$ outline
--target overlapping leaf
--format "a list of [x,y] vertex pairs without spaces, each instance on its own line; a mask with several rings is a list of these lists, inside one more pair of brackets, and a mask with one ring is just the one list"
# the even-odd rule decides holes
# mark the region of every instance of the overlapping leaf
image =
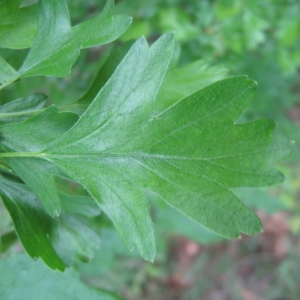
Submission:
[[[284,176],[271,166],[273,162],[287,155],[289,147],[285,139],[273,137],[274,123],[269,120],[261,120],[244,124],[234,124],[239,116],[250,104],[256,84],[245,76],[224,79],[199,90],[191,95],[176,98],[177,102],[165,109],[155,101],[172,53],[172,37],[166,34],[149,48],[145,40],[141,39],[135,43],[86,111],[76,124],[61,137],[36,150],[32,144],[22,153],[7,153],[0,156],[18,156],[17,160],[24,161],[30,159],[38,164],[44,159],[59,168],[69,176],[83,185],[103,210],[112,220],[126,245],[131,249],[136,246],[143,257],[153,261],[155,250],[153,231],[148,209],[147,198],[150,194],[162,198],[165,202],[216,233],[231,238],[236,238],[242,233],[253,234],[262,230],[258,217],[239,200],[231,190],[237,187],[254,187],[272,184],[282,180]],[[8,138],[7,130],[0,130],[5,146],[10,138],[10,151],[16,151],[13,145],[14,135],[11,130]]]
[[26,6],[21,8],[19,7],[23,0],[7,0],[0,3],[0,48],[4,48],[19,49],[27,48],[31,46],[33,42],[37,32],[37,4]]
[[[59,218],[53,219],[46,213],[36,195],[29,190],[25,185],[6,178],[0,175],[0,194],[3,201],[14,222],[15,229],[24,247],[30,256],[35,259],[40,258],[44,260],[47,265],[54,269],[63,270],[74,261],[75,257],[79,258],[86,261],[93,256],[93,249],[99,247],[99,238],[92,229],[87,227],[86,222],[78,215],[74,216],[74,209],[68,209],[68,202],[67,198],[71,196],[62,196],[63,202],[67,202],[63,206],[68,213],[62,213]],[[97,207],[93,206],[92,198],[86,197],[84,198],[86,202],[84,205],[80,205],[81,199],[77,199],[76,195],[71,198],[81,207],[82,213],[90,214],[82,209],[94,210],[94,215],[97,211]]]
[[69,74],[72,66],[79,55],[80,49],[107,43],[112,41],[122,34],[128,27],[131,21],[129,17],[121,15],[114,15],[114,5],[112,0],[108,1],[106,6],[101,14],[92,19],[88,20],[73,27],[71,27],[69,14],[67,5],[65,1],[45,0],[39,1],[38,20],[38,32],[29,53],[20,69],[14,76],[2,75],[6,82],[12,82],[18,78],[24,77],[41,75],[48,76],[65,76]]
[[0,124],[3,124],[13,122],[19,122],[25,120],[40,109],[42,109],[46,103],[47,99],[46,95],[39,93],[37,93],[32,95],[25,98],[21,98],[13,100],[5,104],[0,106]]
[[[77,119],[77,115],[67,112],[60,113],[53,106],[21,123],[8,124],[2,126],[2,132],[6,136],[1,145],[2,149],[12,149],[15,151],[38,151],[44,148],[49,142],[57,139],[75,123]],[[22,179],[36,194],[42,201],[47,212],[52,216],[58,216],[61,210],[60,200],[55,185],[53,175],[57,172],[50,164],[45,161],[37,160],[33,158],[19,159],[10,157],[5,160],[18,174]]]

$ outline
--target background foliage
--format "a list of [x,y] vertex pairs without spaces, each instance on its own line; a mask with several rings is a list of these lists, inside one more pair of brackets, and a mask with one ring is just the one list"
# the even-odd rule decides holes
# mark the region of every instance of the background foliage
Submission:
[[[153,215],[158,244],[158,255],[154,265],[142,261],[136,257],[136,253],[125,249],[109,220],[104,215],[98,215],[88,221],[90,226],[100,233],[101,247],[90,264],[76,263],[77,274],[69,276],[73,278],[80,276],[90,285],[117,291],[128,299],[165,299],[171,297],[181,299],[214,299],[215,286],[219,283],[221,294],[239,298],[234,290],[244,291],[248,290],[252,291],[258,287],[245,286],[240,265],[247,270],[246,274],[255,282],[258,282],[257,275],[261,270],[269,270],[274,279],[268,282],[260,292],[265,298],[285,296],[295,299],[300,274],[295,263],[299,242],[296,237],[300,229],[299,195],[300,177],[299,171],[300,157],[299,152],[300,96],[299,83],[300,51],[300,5],[299,1],[274,1],[270,0],[258,1],[240,1],[236,0],[216,1],[203,1],[158,0],[154,1],[117,1],[117,11],[133,16],[133,24],[115,44],[83,50],[70,75],[63,79],[48,77],[26,78],[7,88],[1,94],[2,104],[14,99],[30,95],[32,91],[45,92],[55,104],[67,106],[83,94],[92,78],[112,47],[123,44],[144,34],[151,42],[160,34],[176,30],[176,54],[173,63],[181,66],[199,60],[196,70],[207,64],[221,66],[229,71],[229,75],[246,74],[258,82],[258,89],[253,106],[242,116],[240,120],[250,120],[265,117],[275,119],[279,132],[297,142],[293,153],[280,167],[287,176],[286,182],[280,186],[256,191],[241,189],[238,192],[246,204],[264,212],[263,219],[267,223],[275,222],[269,215],[284,211],[288,213],[280,216],[274,236],[267,228],[265,237],[277,244],[288,244],[284,253],[279,255],[276,247],[268,249],[259,238],[250,238],[237,245],[232,242],[215,244],[220,238],[188,220],[156,199],[153,199]],[[68,1],[72,24],[76,24],[98,13],[104,5],[104,1],[78,1]],[[0,227],[3,257],[20,250],[20,246],[14,243],[16,238],[6,211],[1,206]],[[19,58],[11,64],[19,66],[28,50],[9,50],[5,49],[9,40],[2,40],[3,45],[0,54],[10,62],[10,57]],[[84,196],[85,192],[70,182],[65,191]],[[227,270],[230,281],[235,279],[235,285],[224,281],[215,282],[216,278]],[[90,258],[89,245],[82,249],[76,254],[85,259]],[[36,29],[34,19],[35,13],[34,8],[30,13],[29,26],[34,34]],[[200,243],[214,245],[201,248],[188,240],[178,238],[178,234]],[[190,254],[185,246],[194,248],[196,255]],[[4,271],[7,257],[1,262],[0,269]],[[180,257],[182,250],[192,263]],[[250,263],[255,266],[255,270],[250,273],[249,268]],[[35,271],[44,274],[51,271],[37,269]],[[271,258],[266,258],[263,252],[271,252]],[[213,259],[210,252],[218,256],[217,261]],[[22,263],[26,267],[25,258],[21,257]],[[194,283],[190,278],[199,278]],[[286,240],[279,239],[283,234]],[[242,279],[236,284],[238,276]],[[69,234],[70,244],[73,238]]]

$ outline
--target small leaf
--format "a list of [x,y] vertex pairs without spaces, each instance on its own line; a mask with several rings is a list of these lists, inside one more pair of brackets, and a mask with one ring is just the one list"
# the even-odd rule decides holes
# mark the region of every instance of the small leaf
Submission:
[[120,300],[122,299],[108,291],[101,289],[97,289],[87,285],[80,280],[79,273],[73,269],[66,270],[64,274],[56,272],[47,268],[40,262],[32,263],[25,254],[16,254],[0,260],[0,269],[6,271],[0,273],[0,299],[21,299],[29,299],[33,300],[44,299],[49,299],[64,300],[69,299],[110,300]]

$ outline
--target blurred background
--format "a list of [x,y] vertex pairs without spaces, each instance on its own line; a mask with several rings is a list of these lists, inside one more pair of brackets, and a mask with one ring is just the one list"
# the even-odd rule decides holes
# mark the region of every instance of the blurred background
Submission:
[[[172,64],[180,68],[192,63],[199,72],[210,70],[231,76],[245,74],[258,82],[258,89],[252,105],[241,117],[240,122],[261,118],[273,118],[277,124],[277,132],[295,141],[293,153],[277,166],[286,174],[286,181],[280,185],[262,189],[239,189],[235,192],[246,204],[256,210],[263,223],[264,233],[252,237],[244,236],[238,240],[225,240],[191,221],[153,198],[151,205],[153,221],[156,229],[157,255],[154,264],[145,262],[134,252],[126,250],[109,221],[102,215],[96,217],[90,222],[100,233],[101,247],[92,261],[86,264],[78,262],[75,266],[83,281],[91,285],[115,291],[126,299],[172,299],[185,300],[204,299],[208,300],[239,299],[251,300],[262,299],[300,299],[300,289],[300,153],[299,149],[300,133],[300,0],[186,0],[121,1],[116,1],[117,12],[133,16],[133,23],[127,32],[115,43],[83,51],[69,76],[65,78],[31,78],[25,79],[4,90],[1,101],[5,102],[15,98],[27,96],[34,91],[42,91],[49,95],[50,100],[59,105],[68,105],[81,97],[112,49],[145,35],[150,42],[165,32],[175,31],[176,46]],[[103,8],[105,0],[69,0],[68,4],[73,25],[95,15]],[[1,207],[0,233],[5,232],[10,225],[9,219]],[[13,61],[16,66],[22,62],[27,50],[19,51],[20,62]],[[9,62],[9,53],[3,49],[1,53]],[[83,193],[80,188],[72,186],[74,193]],[[12,247],[9,251],[20,249]]]

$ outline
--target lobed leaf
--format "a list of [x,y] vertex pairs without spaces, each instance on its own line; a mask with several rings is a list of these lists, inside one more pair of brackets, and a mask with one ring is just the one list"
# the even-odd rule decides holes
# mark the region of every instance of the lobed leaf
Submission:
[[114,5],[112,0],[108,0],[107,4],[103,12],[94,18],[86,21],[71,28],[68,8],[65,0],[58,1],[52,0],[39,0],[38,17],[38,29],[36,37],[28,54],[23,64],[16,75],[9,74],[5,74],[4,78],[8,83],[22,77],[36,76],[40,75],[47,76],[57,76],[62,77],[69,74],[72,66],[80,53],[80,49],[97,45],[101,45],[112,41],[122,34],[128,27],[131,21],[129,17],[121,15],[114,15]]
[[[273,136],[275,125],[271,120],[262,120],[241,124],[235,123],[240,115],[251,103],[251,99],[257,84],[244,76],[223,79],[205,87],[204,83],[198,91],[194,92],[194,82],[180,94],[177,88],[165,105],[157,102],[157,94],[167,70],[173,49],[173,36],[169,34],[162,37],[149,48],[143,37],[134,44],[97,95],[91,105],[76,123],[60,137],[44,142],[43,147],[34,139],[22,149],[23,153],[14,153],[17,149],[13,144],[18,144],[15,132],[8,125],[0,129],[4,145],[9,152],[2,155],[9,165],[9,156],[23,162],[29,160],[38,165],[44,160],[60,169],[70,177],[83,185],[105,213],[110,217],[124,242],[131,249],[135,246],[145,259],[153,260],[155,253],[154,235],[148,208],[148,198],[150,194],[161,199],[171,206],[212,231],[227,238],[238,238],[240,233],[253,234],[261,231],[261,223],[257,216],[238,199],[232,190],[238,187],[255,187],[269,185],[283,180],[283,174],[272,167],[273,163],[288,154],[290,146],[286,139]],[[23,123],[13,124],[22,130]],[[175,74],[173,78],[181,79]]]

